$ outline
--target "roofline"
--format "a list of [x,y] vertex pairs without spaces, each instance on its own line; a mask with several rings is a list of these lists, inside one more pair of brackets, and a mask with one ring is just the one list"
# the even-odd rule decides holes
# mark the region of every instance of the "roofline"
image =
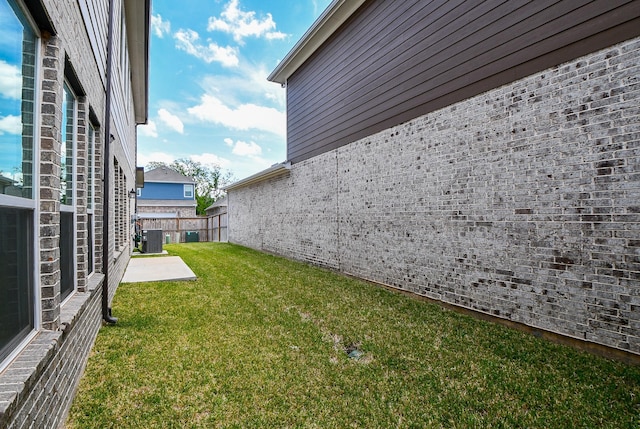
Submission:
[[267,78],[268,81],[279,83],[285,85],[288,79],[330,36],[334,34],[339,27],[357,11],[366,0],[334,0],[305,33]]
[[[198,202],[195,200],[163,199],[150,199],[138,198],[137,203],[139,207],[183,207],[181,208],[196,207]],[[183,204],[179,204],[179,202],[183,202],[183,201],[187,203]]]
[[[162,183],[185,184],[196,184],[196,180],[192,177],[186,176],[178,171],[174,170],[166,165],[160,165],[145,172],[145,183]],[[161,172],[154,174],[155,170],[160,170]],[[156,176],[163,176],[161,177],[154,177]],[[168,176],[170,177],[163,177]]]
[[151,8],[151,0],[144,0],[140,1],[128,1],[124,3],[127,34],[127,43],[131,65],[132,92],[134,103],[134,111],[136,124],[146,124],[148,119],[149,67],[149,43]]
[[[211,209],[219,207],[227,207],[228,205],[226,202],[226,195],[219,198],[213,203],[208,207],[204,209],[206,210],[204,211]],[[222,204],[223,201],[226,204]]]
[[222,189],[226,191],[239,188],[275,177],[283,174],[287,172],[291,169],[291,162],[282,162],[284,163],[274,164],[269,168],[246,178],[238,181]]
[[144,183],[161,183],[182,184],[196,184],[195,180],[191,178],[187,178],[183,181],[173,180],[150,179],[146,179]]

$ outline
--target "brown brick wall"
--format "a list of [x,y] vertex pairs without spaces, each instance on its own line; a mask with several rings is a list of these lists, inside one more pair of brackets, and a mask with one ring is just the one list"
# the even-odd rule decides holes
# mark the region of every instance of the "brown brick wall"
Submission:
[[[102,261],[103,191],[101,186],[105,161],[111,167],[111,190],[118,173],[113,171],[114,157],[120,166],[120,187],[125,191],[132,188],[135,175],[135,126],[131,99],[123,100],[119,91],[111,106],[120,112],[112,121],[112,132],[116,136],[111,145],[111,160],[103,160],[104,142],[110,142],[109,136],[104,136],[105,120],[104,64],[97,65],[92,51],[93,47],[104,48],[103,34],[99,34],[94,46],[87,33],[92,27],[84,24],[79,2],[44,0],[43,4],[56,32],[55,36],[45,33],[40,40],[37,111],[39,125],[38,148],[35,159],[39,167],[39,176],[33,179],[38,188],[35,202],[38,208],[38,224],[34,234],[38,245],[35,261],[38,271],[35,283],[39,290],[40,303],[37,307],[36,326],[29,343],[14,360],[8,363],[0,373],[0,428],[57,428],[63,423],[102,320],[101,296],[104,279]],[[61,132],[63,86],[66,66],[73,68],[78,104],[76,160],[76,265],[76,291],[62,304],[60,297],[60,216]],[[109,303],[112,300],[130,256],[128,198],[123,200],[119,212],[114,214],[115,195],[110,194],[110,225],[119,224],[119,253],[114,250],[115,229],[111,227],[109,257]],[[95,273],[88,275],[87,157],[88,126],[91,116],[96,128],[95,165],[95,196],[94,215]],[[89,1],[96,17],[105,18],[107,2]],[[127,70],[119,70],[116,63],[115,81],[129,75]],[[121,11],[120,3],[116,1],[115,11]]]

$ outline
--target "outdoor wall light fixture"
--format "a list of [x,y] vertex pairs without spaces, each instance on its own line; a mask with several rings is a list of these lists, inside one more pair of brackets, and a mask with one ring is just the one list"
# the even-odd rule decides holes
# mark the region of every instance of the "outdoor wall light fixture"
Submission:
[[130,199],[132,199],[136,198],[136,191],[137,190],[134,189],[130,190],[128,194]]

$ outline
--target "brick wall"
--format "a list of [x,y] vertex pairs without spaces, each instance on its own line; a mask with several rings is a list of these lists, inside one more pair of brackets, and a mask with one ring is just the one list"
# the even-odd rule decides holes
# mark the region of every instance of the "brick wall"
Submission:
[[61,111],[63,93],[62,89],[64,72],[64,58],[60,50],[60,40],[56,37],[51,37],[43,43],[42,54],[42,76],[43,80],[41,84],[42,100],[40,107],[41,120],[39,161],[40,165],[39,197],[40,211],[39,233],[40,245],[40,273],[42,310],[42,324],[45,329],[55,329],[59,328],[60,284],[60,252],[59,248],[60,228],[60,178],[61,174],[60,159],[61,145],[60,141],[62,116]]
[[81,375],[86,365],[86,360],[101,325],[101,282],[104,276],[96,275],[89,280],[87,292],[74,294],[66,303],[61,314],[62,325],[59,331],[46,330],[39,332],[0,378],[0,428],[56,428],[62,423],[70,407]]
[[582,340],[640,355],[640,95],[640,40],[635,39],[501,87],[292,166],[290,175],[229,191],[229,241],[325,266],[451,304]]
[[[34,160],[38,165],[33,183],[37,190],[35,199],[37,226],[34,232],[36,277],[34,284],[38,289],[34,330],[3,364],[0,374],[0,428],[55,428],[63,425],[92,346],[102,322],[102,290],[105,270],[109,271],[109,303],[113,298],[130,257],[128,197],[119,214],[121,247],[117,253],[114,248],[114,193],[110,195],[110,227],[108,267],[102,267],[103,244],[102,221],[104,200],[101,185],[105,163],[111,167],[111,190],[115,185],[113,164],[116,159],[122,168],[122,190],[134,187],[135,131],[131,94],[115,96],[111,107],[120,111],[112,116],[111,133],[116,136],[111,146],[111,159],[104,160],[103,142],[110,142],[110,136],[105,136],[105,101],[103,65],[96,64],[89,35],[90,25],[84,23],[80,7],[86,6],[103,18],[109,5],[104,2],[62,2],[55,0],[44,0],[42,4],[56,31],[55,36],[44,32],[38,42],[40,46],[38,60],[37,120],[39,133]],[[76,289],[63,304],[60,297],[60,200],[62,99],[66,66],[73,68],[78,98],[76,162],[76,237]],[[95,163],[96,177],[94,216],[95,272],[90,276],[88,270],[88,222],[87,207],[88,125],[91,119],[96,129]],[[116,81],[129,73],[125,70],[114,73]],[[94,39],[96,47],[103,48],[104,40]],[[106,31],[106,22],[95,24]],[[117,1],[115,11],[124,10]]]

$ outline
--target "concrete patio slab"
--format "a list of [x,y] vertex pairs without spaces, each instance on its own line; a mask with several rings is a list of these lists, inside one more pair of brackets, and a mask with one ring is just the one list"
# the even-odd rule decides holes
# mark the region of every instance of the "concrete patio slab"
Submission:
[[131,258],[121,282],[137,282],[160,281],[195,280],[196,277],[192,270],[188,267],[180,257],[176,256],[165,256],[161,257]]

